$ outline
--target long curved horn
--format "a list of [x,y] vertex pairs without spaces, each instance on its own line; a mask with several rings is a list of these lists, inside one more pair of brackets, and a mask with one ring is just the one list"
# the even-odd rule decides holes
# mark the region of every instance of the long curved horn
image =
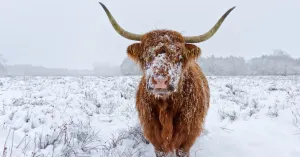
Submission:
[[226,12],[218,21],[209,31],[204,34],[197,36],[184,36],[185,42],[188,43],[197,43],[202,42],[209,39],[210,38],[215,34],[225,19],[229,14],[235,7],[235,6],[233,7]]
[[102,6],[106,13],[112,25],[117,32],[122,36],[128,39],[133,40],[140,41],[142,36],[142,35],[131,33],[125,30],[118,24],[109,11],[103,3],[99,2],[100,5]]

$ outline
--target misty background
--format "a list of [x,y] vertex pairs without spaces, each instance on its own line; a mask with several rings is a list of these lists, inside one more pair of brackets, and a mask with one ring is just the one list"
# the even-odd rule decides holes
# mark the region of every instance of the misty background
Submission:
[[[202,57],[197,60],[198,64],[202,67],[203,71],[206,75],[214,76],[218,76],[255,75],[279,75],[283,76],[292,75],[300,75],[300,59],[293,58],[287,53],[281,50],[274,50],[272,54],[253,58],[249,60],[246,60],[242,57],[228,56],[230,57],[217,57],[213,55],[208,57]],[[0,73],[4,76],[70,76],[120,76],[141,75],[142,73],[138,65],[136,65],[133,61],[126,57],[120,66],[110,66],[103,64],[93,64],[94,68],[91,70],[75,70],[55,68],[46,68],[41,66],[25,65],[21,64],[15,65],[5,65],[3,58],[0,67]]]
[[[136,33],[144,33],[156,29],[170,29],[178,31],[184,35],[197,35],[205,32],[212,27],[219,18],[232,6],[236,6],[235,10],[229,15],[217,33],[208,41],[196,44],[202,49],[202,54],[198,61],[206,75],[300,75],[300,48],[298,44],[300,23],[297,19],[300,14],[300,2],[295,0],[282,1],[278,0],[269,0],[261,1],[257,0],[247,1],[232,0],[224,1],[220,0],[202,1],[192,0],[182,1],[160,0],[146,1],[130,0],[126,1],[118,0],[102,0],[122,27],[129,31]],[[62,1],[58,0],[45,1],[35,0],[20,1],[16,0],[7,1],[0,0],[0,76],[28,75],[49,76],[49,75],[78,76],[92,75],[101,76],[141,75],[140,68],[127,58],[126,53],[127,46],[135,42],[125,39],[115,32],[102,8],[96,0],[66,0]]]

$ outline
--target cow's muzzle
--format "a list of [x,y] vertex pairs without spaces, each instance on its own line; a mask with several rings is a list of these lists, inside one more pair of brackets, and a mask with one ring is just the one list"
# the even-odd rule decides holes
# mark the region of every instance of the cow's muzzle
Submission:
[[147,83],[150,83],[151,85],[148,84],[147,87],[148,91],[149,91],[156,94],[163,95],[173,92],[174,92],[175,89],[173,85],[170,84],[170,78],[169,76],[165,76],[155,75],[150,78],[151,80]]

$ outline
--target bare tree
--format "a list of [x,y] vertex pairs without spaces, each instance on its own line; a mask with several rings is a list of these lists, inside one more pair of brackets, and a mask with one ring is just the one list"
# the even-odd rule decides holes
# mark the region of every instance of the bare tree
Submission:
[[5,67],[5,62],[6,62],[2,55],[0,53],[0,76],[3,76],[5,73],[6,72]]
[[142,72],[139,66],[133,61],[127,57],[123,60],[123,61],[120,67],[120,69],[123,75],[141,75],[142,73]]

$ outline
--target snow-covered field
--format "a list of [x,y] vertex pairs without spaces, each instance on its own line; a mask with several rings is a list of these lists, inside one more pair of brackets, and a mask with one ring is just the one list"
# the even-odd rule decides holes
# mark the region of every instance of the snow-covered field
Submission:
[[[135,109],[135,93],[140,77],[134,77],[10,77],[0,78],[0,155],[12,156],[16,157],[31,156],[49,157],[64,156],[101,156],[121,157],[141,156],[154,157],[153,147],[145,141],[138,126],[137,113]],[[278,77],[258,77],[208,77],[211,90],[211,106],[206,120],[205,131],[192,147],[191,156],[210,157],[300,157],[300,76]]]

